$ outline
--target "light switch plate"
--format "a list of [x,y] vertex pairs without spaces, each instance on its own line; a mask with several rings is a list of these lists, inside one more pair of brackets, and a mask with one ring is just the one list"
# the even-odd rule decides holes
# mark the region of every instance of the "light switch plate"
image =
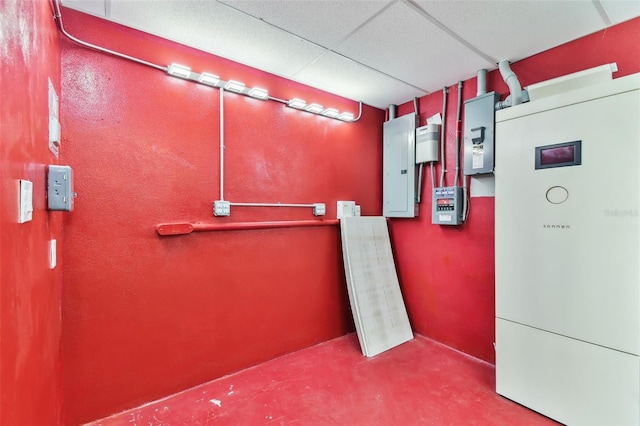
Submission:
[[56,267],[57,263],[57,240],[53,239],[49,241],[49,267],[50,269],[54,269]]
[[32,220],[33,206],[33,182],[26,180],[20,180],[20,189],[19,212],[19,216],[18,223],[24,223]]

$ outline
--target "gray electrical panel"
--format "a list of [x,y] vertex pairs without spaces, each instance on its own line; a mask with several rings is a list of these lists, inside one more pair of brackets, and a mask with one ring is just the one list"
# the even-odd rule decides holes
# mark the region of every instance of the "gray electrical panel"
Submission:
[[495,123],[495,105],[501,96],[495,92],[491,92],[465,101],[464,128],[464,175],[473,175],[491,173],[494,171],[494,145]]
[[383,217],[415,217],[417,213],[417,206],[415,202],[415,144],[416,114],[413,113],[387,121],[383,126]]
[[462,224],[463,188],[459,187],[437,187],[433,189],[432,206],[432,224],[445,225],[457,225]]

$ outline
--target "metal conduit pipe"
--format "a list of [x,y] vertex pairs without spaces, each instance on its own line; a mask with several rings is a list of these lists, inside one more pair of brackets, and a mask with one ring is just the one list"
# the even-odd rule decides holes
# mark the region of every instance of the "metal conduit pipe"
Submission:
[[445,85],[443,88],[443,100],[442,119],[441,132],[440,136],[441,140],[440,146],[441,164],[441,172],[439,186],[443,188],[446,169],[445,142],[446,130],[446,119],[447,99],[448,89]]
[[463,84],[461,80],[458,83],[457,103],[456,124],[456,151],[454,185],[452,186],[458,187],[458,182],[460,170],[460,153],[461,131],[462,133],[461,124],[461,118],[462,96],[462,90]]
[[388,108],[389,113],[388,116],[389,120],[395,119],[397,116],[397,105],[393,104],[390,104]]
[[485,69],[481,69],[477,71],[477,91],[476,96],[480,96],[485,94],[487,93],[486,89],[487,85],[486,82],[487,74],[487,70]]

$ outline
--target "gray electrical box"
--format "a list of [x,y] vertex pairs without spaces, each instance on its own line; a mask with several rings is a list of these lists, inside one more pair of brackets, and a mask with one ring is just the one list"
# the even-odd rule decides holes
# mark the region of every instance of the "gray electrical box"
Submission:
[[417,206],[415,202],[415,144],[416,114],[413,113],[387,121],[383,126],[383,217],[415,217],[417,213]]
[[52,165],[48,165],[47,188],[48,209],[56,211],[73,211],[74,205],[74,198],[76,194],[73,190],[73,174],[70,166]]
[[423,126],[416,129],[416,164],[438,161],[439,149],[440,124],[429,124],[424,126]]
[[461,187],[438,187],[433,189],[432,206],[432,224],[445,225],[458,225],[462,223],[463,192]]
[[491,173],[494,171],[494,145],[495,123],[495,105],[501,96],[495,92],[491,92],[465,101],[464,126],[464,175],[473,175]]

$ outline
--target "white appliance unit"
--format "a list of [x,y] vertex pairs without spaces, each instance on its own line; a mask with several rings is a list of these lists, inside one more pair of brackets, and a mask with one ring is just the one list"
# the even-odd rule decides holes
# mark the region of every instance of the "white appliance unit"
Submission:
[[640,419],[640,73],[611,80],[610,74],[606,80],[579,88],[569,83],[570,90],[561,93],[551,90],[547,96],[496,113],[496,189],[495,220],[496,278],[496,391],[504,396],[565,424],[594,425],[639,425]]

